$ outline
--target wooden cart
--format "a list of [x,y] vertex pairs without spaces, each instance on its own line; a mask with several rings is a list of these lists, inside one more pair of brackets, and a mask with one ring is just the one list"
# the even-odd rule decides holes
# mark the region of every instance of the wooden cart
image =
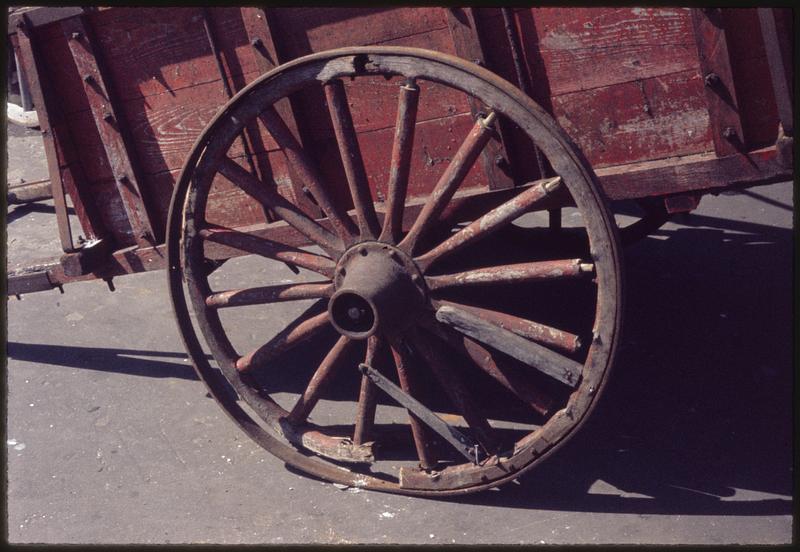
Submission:
[[[8,34],[37,110],[46,149],[63,257],[8,275],[8,294],[31,293],[78,281],[167,268],[170,294],[184,343],[199,374],[224,409],[250,437],[292,466],[332,482],[412,495],[462,494],[509,482],[556,450],[586,419],[602,390],[620,338],[622,292],[621,242],[645,235],[673,213],[693,210],[703,194],[792,178],[792,23],[790,10],[642,8],[147,8],[34,8],[12,15]],[[266,338],[255,334],[276,303],[296,301],[301,315]],[[270,274],[283,269],[286,281],[264,281],[262,267],[225,273],[234,258],[271,264]],[[642,219],[619,231],[613,213],[637,203]],[[342,394],[354,404],[347,417],[323,399]],[[285,392],[289,370],[305,381],[294,394]],[[80,222],[79,232],[68,224],[70,203]],[[248,283],[233,281],[245,271]]]

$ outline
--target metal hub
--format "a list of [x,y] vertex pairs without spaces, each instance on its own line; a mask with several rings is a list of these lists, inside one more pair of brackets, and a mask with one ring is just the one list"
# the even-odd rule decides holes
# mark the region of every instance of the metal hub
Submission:
[[379,242],[364,242],[353,247],[344,253],[338,262],[334,279],[335,291],[327,306],[333,326],[343,335],[356,339],[365,339],[377,332],[392,333],[406,327],[425,302],[425,292],[418,269],[407,255],[393,246]]

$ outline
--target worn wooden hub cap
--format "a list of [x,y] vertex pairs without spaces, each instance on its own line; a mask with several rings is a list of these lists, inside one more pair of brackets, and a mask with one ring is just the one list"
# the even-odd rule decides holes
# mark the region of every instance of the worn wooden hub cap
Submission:
[[425,293],[421,275],[411,259],[396,247],[380,242],[369,242],[356,245],[344,253],[337,265],[334,281],[336,290],[328,304],[328,310],[332,324],[341,334],[354,339],[365,339],[379,332],[392,334],[408,326],[425,303]]

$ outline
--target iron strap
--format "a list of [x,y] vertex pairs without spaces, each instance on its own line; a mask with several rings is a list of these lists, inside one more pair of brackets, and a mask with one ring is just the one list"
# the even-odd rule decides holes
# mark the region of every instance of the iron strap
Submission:
[[455,428],[448,424],[427,407],[406,393],[399,387],[387,379],[369,365],[361,363],[358,368],[365,375],[379,388],[408,410],[450,444],[467,459],[475,464],[478,464],[478,444],[473,441]]

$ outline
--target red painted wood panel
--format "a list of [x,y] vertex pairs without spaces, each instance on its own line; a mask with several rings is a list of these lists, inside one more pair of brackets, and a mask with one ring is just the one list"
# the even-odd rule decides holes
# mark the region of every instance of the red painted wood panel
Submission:
[[537,50],[544,61],[550,90],[552,96],[689,70],[697,67],[697,54],[689,11],[685,8],[549,8],[532,8],[529,16],[524,13],[517,14],[526,53]]
[[572,94],[566,94],[553,98],[554,109],[557,120],[584,152],[594,167],[634,162],[712,150],[713,146],[705,101],[703,95],[703,80],[694,70],[656,77],[637,82],[623,83]]
[[744,137],[748,146],[757,147],[772,144],[776,140],[779,121],[772,83],[758,15],[756,9],[729,8],[722,11],[733,80],[735,86]]
[[389,7],[362,8],[322,7],[309,7],[272,9],[279,35],[274,37],[278,44],[279,51],[287,60],[313,52],[340,47],[392,43],[398,39],[418,35],[436,29],[447,29],[446,19],[442,8],[430,7],[399,8]]

